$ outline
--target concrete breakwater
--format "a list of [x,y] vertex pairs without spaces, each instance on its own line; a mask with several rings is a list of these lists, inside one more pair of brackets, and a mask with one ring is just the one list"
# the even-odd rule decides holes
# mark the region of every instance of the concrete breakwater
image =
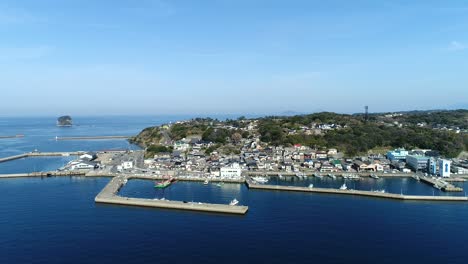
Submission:
[[339,194],[348,195],[353,195],[383,198],[401,200],[428,201],[468,201],[468,197],[462,196],[432,196],[410,195],[405,195],[389,193],[374,192],[370,191],[350,190],[344,190],[328,188],[313,188],[305,187],[287,186],[271,185],[257,184],[251,181],[252,180],[247,180],[246,183],[249,189],[271,190],[282,191],[308,192],[313,193]]
[[13,178],[32,177],[41,177],[62,176],[85,176],[86,172],[74,171],[52,171],[50,172],[35,172],[27,173],[7,174],[0,174],[0,178]]
[[59,140],[94,140],[111,139],[127,139],[133,137],[131,136],[78,136],[76,137],[57,137],[54,139]]
[[[124,176],[119,176],[113,178],[99,194],[95,198],[95,203],[101,203],[125,205],[149,207],[184,210],[209,212],[235,214],[245,214],[248,210],[248,206],[235,206],[220,204],[202,203],[178,201],[161,200],[151,199],[134,198],[118,196],[119,190],[125,185],[129,178]],[[132,178],[142,178],[138,176],[132,176]],[[146,176],[142,179],[148,179]],[[151,179],[155,179],[153,176]]]
[[30,152],[12,156],[1,158],[0,159],[0,163],[18,159],[30,157],[36,157],[55,156],[78,156],[83,154],[86,152],[82,152],[81,151],[77,152]]
[[[274,171],[248,171],[243,173],[243,175],[248,176],[264,176],[268,177],[281,175],[284,176],[295,176],[299,173],[302,176],[313,177],[314,175],[327,176],[328,174],[332,174],[336,176],[341,177],[345,175],[356,175],[360,177],[368,177],[372,174],[381,177],[413,177],[416,173],[393,173],[371,172],[338,172],[334,173],[330,172],[325,173],[323,172],[313,172],[307,171],[303,172],[296,172]],[[460,179],[468,178],[468,174],[457,174],[456,177]]]

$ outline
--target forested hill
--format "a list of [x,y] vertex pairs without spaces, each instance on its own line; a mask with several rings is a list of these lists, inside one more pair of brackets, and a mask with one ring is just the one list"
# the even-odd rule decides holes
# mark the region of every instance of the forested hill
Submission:
[[327,148],[336,148],[350,156],[360,154],[376,148],[391,148],[404,147],[409,149],[417,148],[438,150],[442,154],[449,157],[457,156],[461,151],[468,149],[468,110],[409,112],[369,114],[367,120],[364,114],[349,115],[326,112],[286,117],[272,116],[255,119],[247,119],[242,116],[238,119],[221,121],[208,118],[199,118],[170,125],[146,128],[136,137],[131,141],[145,147],[157,145],[169,146],[173,141],[192,136],[200,136],[202,140],[216,143],[220,146],[229,145],[241,148],[240,142],[247,140],[260,140],[263,145],[288,146],[300,144],[312,147],[316,149]]

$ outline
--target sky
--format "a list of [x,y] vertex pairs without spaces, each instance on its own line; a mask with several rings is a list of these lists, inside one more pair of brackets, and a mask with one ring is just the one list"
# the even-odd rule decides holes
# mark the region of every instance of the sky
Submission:
[[67,0],[0,0],[0,116],[33,115],[101,115],[208,114],[239,113],[274,114],[289,111],[304,113],[327,111],[346,113],[362,112],[367,104],[370,112],[381,112],[407,110],[468,108],[468,1],[407,0],[319,0],[137,0]]

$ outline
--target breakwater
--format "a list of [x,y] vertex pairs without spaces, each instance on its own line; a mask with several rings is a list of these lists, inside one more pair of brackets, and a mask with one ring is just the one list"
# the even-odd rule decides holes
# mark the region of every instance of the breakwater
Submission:
[[370,191],[350,190],[346,190],[327,188],[311,188],[307,187],[285,186],[274,185],[258,184],[255,183],[249,179],[245,181],[250,190],[251,189],[282,191],[308,192],[313,193],[335,194],[346,195],[352,195],[382,198],[399,200],[418,201],[468,201],[468,197],[460,196],[433,196],[411,195],[405,195],[389,193],[374,192]]
[[[124,197],[118,195],[119,190],[126,184],[129,178],[125,176],[119,176],[113,178],[95,198],[95,202],[98,203],[125,205],[160,208],[209,212],[245,215],[248,210],[248,206],[235,206],[220,204],[202,203],[178,201],[174,201],[153,199],[148,199]],[[133,175],[131,178],[142,179],[149,179],[149,177],[142,177]],[[154,180],[157,177],[150,177]]]
[[6,174],[0,174],[0,178],[13,178],[32,177],[42,177],[63,176],[85,176],[86,172],[82,171],[51,171],[49,172],[36,172],[26,173]]
[[114,139],[127,139],[133,136],[78,136],[76,137],[57,137],[54,139],[59,141],[66,140],[97,140]]
[[83,154],[86,152],[79,151],[77,152],[30,152],[12,156],[1,158],[0,159],[0,163],[18,159],[30,157],[39,157],[44,156],[42,157],[51,156],[78,156]]

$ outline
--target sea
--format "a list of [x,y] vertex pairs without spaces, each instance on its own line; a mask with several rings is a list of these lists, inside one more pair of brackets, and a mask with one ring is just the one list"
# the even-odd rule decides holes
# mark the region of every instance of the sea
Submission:
[[[468,263],[468,202],[432,202],[398,201],[363,197],[257,190],[250,190],[241,184],[205,185],[201,183],[178,182],[164,190],[154,189],[152,181],[130,180],[120,192],[123,196],[146,198],[160,198],[198,202],[227,203],[234,198],[249,207],[248,214],[241,216],[149,208],[95,204],[94,199],[111,178],[88,178],[71,176],[59,177],[0,179],[0,263],[244,263]],[[146,127],[189,118],[188,116],[156,116],[128,117],[75,117],[73,127],[55,127],[55,117],[32,117],[0,118],[0,136],[24,134],[22,138],[0,139],[0,158],[32,151],[86,151],[139,149],[122,139],[110,140],[96,140],[56,141],[55,137],[76,136],[134,135]],[[351,189],[380,190],[396,193],[434,195],[448,195],[411,178],[365,179],[358,182],[327,178],[299,179],[295,176],[270,179],[270,184],[339,188],[344,183]],[[55,170],[70,161],[74,157],[52,157],[48,158],[26,158],[0,164],[0,174]],[[467,183],[457,183],[461,187],[468,188]],[[467,195],[463,192],[449,195]]]

